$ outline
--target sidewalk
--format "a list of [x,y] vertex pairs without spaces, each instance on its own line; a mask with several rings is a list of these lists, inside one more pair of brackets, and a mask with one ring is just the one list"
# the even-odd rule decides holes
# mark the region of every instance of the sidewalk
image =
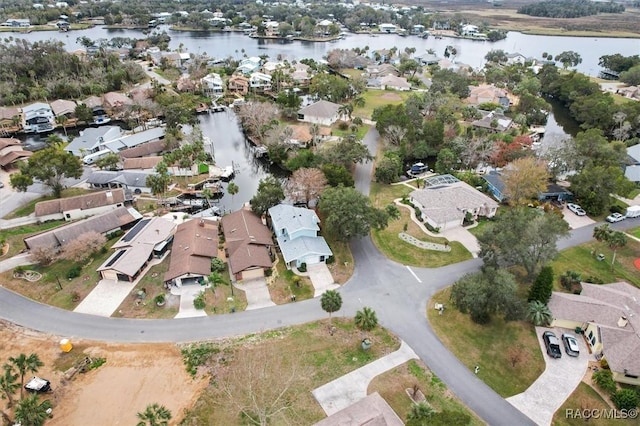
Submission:
[[312,391],[315,398],[322,407],[326,414],[329,416],[347,407],[367,396],[367,389],[369,384],[373,378],[406,362],[411,359],[417,359],[418,357],[414,351],[402,340],[400,348],[396,351],[347,374]]
[[7,259],[0,261],[0,273],[8,271],[18,266],[29,265],[35,263],[31,258],[31,255],[28,253],[22,253]]

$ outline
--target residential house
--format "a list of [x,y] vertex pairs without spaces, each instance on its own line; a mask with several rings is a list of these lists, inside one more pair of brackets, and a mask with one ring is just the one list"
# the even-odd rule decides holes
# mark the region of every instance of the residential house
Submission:
[[370,78],[377,78],[390,75],[399,76],[400,74],[397,68],[390,64],[380,64],[378,65],[372,65],[365,68],[365,74]]
[[386,90],[390,89],[400,91],[407,91],[411,90],[411,85],[406,78],[402,77],[398,77],[394,75],[387,75],[380,78],[381,89]]
[[78,196],[38,202],[35,206],[35,215],[38,220],[42,222],[53,220],[63,220],[70,221],[100,214],[113,210],[123,206],[125,201],[125,195],[124,190],[120,189],[110,190],[90,193]]
[[437,54],[433,53],[426,52],[426,53],[419,55],[414,56],[414,58],[420,65],[425,66],[433,65],[438,64],[438,62],[443,58],[440,58]]
[[108,92],[103,95],[103,101],[102,105],[107,113],[112,117],[117,116],[121,118],[124,108],[128,106],[133,105],[133,101],[129,97],[122,93],[118,92]]
[[263,25],[265,28],[265,36],[274,37],[278,36],[279,34],[279,23],[276,21],[268,21],[263,23]]
[[262,71],[267,74],[271,74],[277,70],[285,67],[285,64],[282,62],[266,61],[262,66]]
[[87,155],[97,152],[101,150],[101,145],[109,141],[117,139],[123,135],[122,129],[117,126],[105,126],[103,127],[95,128],[89,127],[79,133],[81,134],[72,140],[65,148],[66,151],[78,157],[82,158]]
[[284,204],[279,204],[269,209],[269,214],[272,228],[285,263],[288,269],[292,267],[299,268],[303,264],[310,265],[325,262],[333,253],[323,237],[318,235],[320,221],[317,215],[313,210]]
[[225,250],[231,274],[234,280],[239,281],[264,277],[264,270],[272,267],[272,249],[273,243],[271,232],[258,216],[246,207],[240,210],[222,217],[221,224],[225,241]]
[[8,18],[4,23],[0,24],[0,26],[6,27],[21,28],[27,28],[31,26],[30,19],[24,19]]
[[234,94],[238,94],[243,96],[248,94],[249,90],[249,79],[242,75],[234,75],[229,78],[227,83],[229,92]]
[[390,405],[383,399],[377,391],[348,406],[343,408],[324,419],[314,424],[313,426],[327,426],[345,425],[357,426],[404,426],[402,419],[398,416]]
[[413,25],[410,31],[411,34],[414,35],[419,35],[424,33],[425,31],[425,26],[420,24],[415,24],[417,25]]
[[505,132],[509,130],[513,124],[513,120],[503,114],[498,113],[494,111],[489,112],[485,111],[480,111],[483,116],[481,119],[472,122],[472,126],[485,129],[494,132]]
[[108,123],[111,119],[108,114],[103,104],[103,99],[99,97],[95,96],[91,96],[83,101],[82,103],[91,109],[93,117],[93,123],[97,125],[102,125]]
[[466,36],[476,36],[479,34],[479,30],[478,26],[469,24],[467,24],[462,26],[461,31],[461,35]]
[[291,137],[287,142],[291,144],[297,146],[306,146],[313,142],[317,143],[328,138],[331,134],[331,128],[323,126],[318,126],[318,133],[319,134],[315,135],[316,139],[315,141],[312,140],[314,136],[311,133],[310,125],[300,124],[298,125],[289,125],[288,127],[292,130]]
[[392,34],[397,32],[398,28],[396,25],[388,23],[383,23],[378,25],[378,28],[380,32],[385,33]]
[[640,86],[627,86],[625,87],[621,87],[616,89],[615,93],[629,99],[636,100],[636,101],[640,100]]
[[174,222],[160,217],[144,218],[137,223],[116,243],[112,247],[115,251],[97,270],[100,274],[102,279],[108,280],[132,282],[139,277],[141,273],[153,258],[162,258],[171,244],[176,226]]
[[[505,193],[505,187],[501,172],[497,171],[491,171],[491,172],[482,176],[482,177],[487,183],[487,188],[488,190],[496,200],[502,203],[507,201],[507,197]],[[569,201],[573,199],[573,194],[568,189],[553,182],[549,182],[546,189],[538,194],[538,201],[546,201],[553,200],[563,202]]]
[[340,110],[341,106],[337,104],[325,100],[321,100],[312,104],[302,108],[297,112],[298,120],[311,123],[314,123],[326,126],[330,126],[341,118]]
[[301,63],[297,63],[292,67],[290,69],[290,75],[294,82],[295,82],[299,85],[308,85],[311,81],[312,75],[310,71],[310,67],[308,65]]
[[90,188],[99,188],[104,189],[123,188],[128,200],[135,194],[151,194],[151,189],[146,182],[148,176],[156,174],[153,172],[131,171],[106,171],[95,171],[87,178],[86,182]]
[[318,32],[323,35],[329,35],[329,31],[330,27],[334,24],[332,21],[326,19],[317,23],[316,26],[318,28]]
[[443,175],[426,179],[424,188],[415,190],[410,193],[410,201],[420,210],[423,220],[434,229],[444,230],[461,226],[468,212],[475,219],[480,216],[490,218],[495,215],[499,205],[496,201],[474,188],[450,175]]
[[134,158],[150,156],[163,153],[166,149],[165,148],[165,140],[157,140],[138,145],[132,148],[129,148],[119,151],[120,158]]
[[37,248],[58,248],[63,246],[72,241],[80,235],[89,232],[96,232],[103,235],[109,235],[120,230],[126,229],[132,225],[143,216],[133,208],[128,208],[123,206],[102,214],[45,231],[24,239],[25,247],[30,250]]
[[23,124],[23,131],[26,133],[43,133],[52,131],[55,124],[55,117],[49,104],[40,102],[38,102],[26,106],[22,108]]
[[636,144],[627,148],[627,165],[625,171],[625,175],[629,181],[636,182],[636,183],[640,182],[640,144]]
[[14,107],[0,107],[0,132],[12,133],[16,133],[20,130],[22,123],[22,112],[20,108]]
[[0,138],[0,166],[4,169],[10,168],[15,163],[19,161],[28,159],[33,153],[30,151],[24,150],[20,140],[13,138]]
[[527,61],[527,57],[521,54],[516,52],[517,53],[510,53],[506,55],[507,57],[507,65],[512,65],[517,64],[524,65]]
[[271,89],[271,85],[272,77],[267,74],[259,72],[255,72],[250,74],[249,85],[251,89],[263,91],[267,91]]
[[118,153],[123,150],[131,148],[164,138],[166,131],[166,127],[162,126],[159,126],[128,135],[122,135],[119,137],[105,141],[100,142],[99,145],[100,150],[107,149],[115,153]]
[[508,109],[511,103],[506,90],[487,84],[482,84],[477,86],[469,86],[470,91],[470,95],[465,101],[470,105],[478,107],[480,105],[488,103],[498,104],[502,109]]
[[164,274],[164,281],[172,283],[179,287],[185,284],[199,283],[211,274],[211,260],[218,254],[218,226],[216,221],[202,218],[189,220],[177,226],[172,245],[169,270]]
[[222,79],[220,75],[216,73],[210,73],[201,79],[201,83],[203,92],[205,96],[212,98],[217,97],[223,95],[224,91],[224,84]]
[[148,157],[124,158],[122,162],[123,170],[154,170],[158,163],[159,163],[163,160],[163,156],[146,156]]
[[615,381],[638,386],[640,382],[640,329],[640,289],[625,282],[618,282],[604,285],[597,284],[581,283],[582,289],[580,294],[553,292],[548,306],[553,316],[552,327],[559,327],[573,330],[580,329],[592,354],[607,361]]
[[256,72],[260,69],[261,65],[261,59],[258,57],[249,57],[251,58],[246,58],[241,61],[236,71],[241,73],[245,75],[249,75],[254,72]]
[[54,101],[50,105],[52,110],[55,116],[56,120],[60,120],[63,122],[61,124],[65,126],[75,124],[75,111],[77,104],[73,101],[59,99]]

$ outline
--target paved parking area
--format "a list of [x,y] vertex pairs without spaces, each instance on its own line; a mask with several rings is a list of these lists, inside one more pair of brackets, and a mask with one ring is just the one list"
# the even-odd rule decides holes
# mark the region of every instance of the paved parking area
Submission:
[[[99,316],[110,317],[113,313],[120,305],[131,293],[137,282],[106,280],[101,280],[94,288],[80,303],[73,311],[77,312]],[[146,299],[146,303],[153,302]]]
[[565,220],[569,225],[570,229],[575,229],[595,223],[595,221],[589,217],[585,215],[586,216],[578,216],[567,208],[565,204],[562,211]]
[[271,306],[275,306],[275,304],[271,299],[269,291],[264,277],[263,277],[232,284],[235,288],[244,291],[247,299],[248,304],[246,310],[258,309]]
[[566,332],[576,335],[572,331],[558,328],[554,329],[536,327],[536,332],[539,344],[545,360],[546,368],[542,375],[523,393],[507,398],[509,402],[539,425],[543,426],[550,425],[554,414],[564,403],[581,381],[588,367],[589,353],[582,336],[576,336],[580,349],[580,355],[576,357],[567,356],[561,341],[562,355],[561,359],[554,359],[548,356],[541,336],[543,332],[549,330],[553,331],[560,340],[562,333]]
[[201,291],[206,291],[210,286],[202,286],[198,284],[188,284],[180,287],[173,287],[171,290],[171,294],[180,296],[180,300],[179,311],[174,318],[185,318],[207,316],[207,315],[204,309],[196,309],[193,303],[194,299],[199,295]]
[[308,275],[314,287],[314,297],[321,296],[325,291],[335,289],[339,287],[335,282],[326,264],[322,262],[318,264],[308,265],[307,270]]

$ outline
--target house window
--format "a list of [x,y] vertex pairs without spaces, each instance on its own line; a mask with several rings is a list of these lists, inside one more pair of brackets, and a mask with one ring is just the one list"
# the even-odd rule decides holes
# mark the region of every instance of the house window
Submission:
[[595,345],[596,341],[593,331],[594,330],[590,330],[588,336],[588,340],[590,344],[592,347]]
[[70,214],[66,213],[68,214],[65,214],[66,218],[69,219],[71,218]]

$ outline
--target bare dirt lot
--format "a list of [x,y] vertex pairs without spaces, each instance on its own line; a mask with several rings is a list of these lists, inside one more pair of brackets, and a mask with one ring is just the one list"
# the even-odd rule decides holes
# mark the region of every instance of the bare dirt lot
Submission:
[[[36,353],[45,364],[38,372],[38,376],[50,380],[54,391],[44,396],[53,403],[53,416],[47,425],[77,425],[108,426],[137,424],[136,413],[144,410],[147,405],[156,402],[168,408],[173,414],[172,424],[177,424],[182,418],[185,409],[190,409],[208,382],[203,379],[192,379],[185,369],[179,350],[175,345],[165,344],[123,345],[98,343],[87,341],[73,341],[74,349],[66,355],[59,348],[60,337],[38,333],[8,324],[0,322],[0,364],[4,364],[9,356]],[[75,376],[70,380],[64,379],[64,372],[85,356],[106,358],[106,363],[96,369]]]

